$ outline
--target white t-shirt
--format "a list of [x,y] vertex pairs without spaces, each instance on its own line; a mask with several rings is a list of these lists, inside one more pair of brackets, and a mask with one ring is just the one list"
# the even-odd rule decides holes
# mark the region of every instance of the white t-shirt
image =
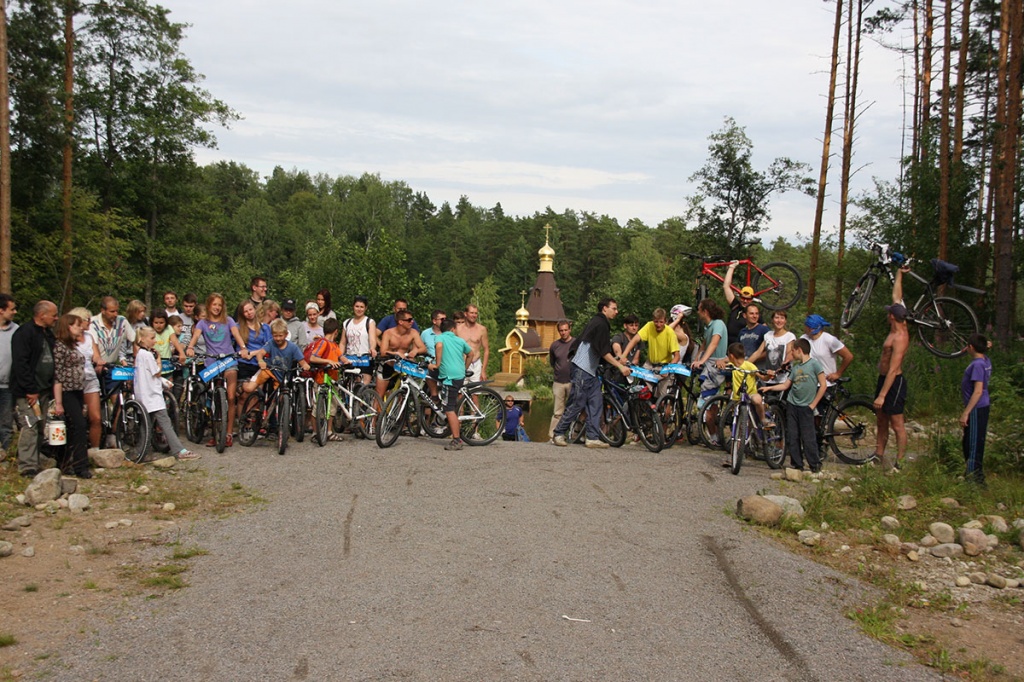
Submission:
[[96,379],[97,377],[93,363],[93,357],[94,341],[89,331],[84,331],[82,341],[77,344],[78,351],[82,354],[85,359],[84,374],[86,380]]
[[[837,365],[835,357],[836,353],[845,348],[845,344],[836,337],[827,332],[822,332],[816,340],[811,338],[806,334],[801,337],[808,340],[811,348],[810,353],[811,357],[818,360],[827,376],[837,371]],[[828,382],[830,386],[834,382]]]
[[796,340],[795,334],[787,330],[782,336],[775,336],[774,332],[767,334],[764,338],[766,361],[766,368],[776,370],[780,368],[785,360],[787,345]]
[[370,354],[371,350],[371,342],[369,338],[369,324],[374,321],[366,315],[359,323],[353,321],[353,317],[345,320],[343,326],[346,337],[346,354],[357,356]]
[[134,390],[135,398],[141,403],[149,414],[167,408],[163,396],[163,387],[160,375],[161,369],[152,352],[140,349],[135,361],[134,380]]

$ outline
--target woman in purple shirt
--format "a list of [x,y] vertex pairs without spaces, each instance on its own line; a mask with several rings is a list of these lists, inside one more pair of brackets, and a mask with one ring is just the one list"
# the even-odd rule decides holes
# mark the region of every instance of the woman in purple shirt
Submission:
[[988,387],[992,370],[991,360],[986,356],[988,341],[983,335],[975,333],[969,337],[968,347],[972,360],[964,372],[961,387],[964,409],[958,421],[963,429],[962,447],[966,463],[966,480],[984,485],[983,459],[990,405]]

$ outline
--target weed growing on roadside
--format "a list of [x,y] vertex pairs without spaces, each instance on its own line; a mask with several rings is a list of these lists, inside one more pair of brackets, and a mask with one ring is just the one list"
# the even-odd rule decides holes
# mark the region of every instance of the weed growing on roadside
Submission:
[[17,643],[17,639],[13,635],[4,633],[0,633],[0,647],[5,647],[14,645]]

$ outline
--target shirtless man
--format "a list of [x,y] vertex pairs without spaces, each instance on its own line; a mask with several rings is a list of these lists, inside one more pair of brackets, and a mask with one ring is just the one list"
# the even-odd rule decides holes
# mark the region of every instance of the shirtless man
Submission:
[[[406,310],[395,313],[397,326],[385,331],[381,337],[380,355],[402,358],[410,358],[427,353],[427,349],[420,336],[419,332],[412,328],[413,315]],[[381,398],[384,398],[388,384],[395,372],[391,365],[382,365],[376,384],[376,389]]]
[[[876,411],[877,435],[877,447],[875,455],[885,470],[899,469],[906,451],[907,437],[903,412],[907,394],[907,384],[902,372],[902,364],[909,346],[909,334],[906,321],[908,311],[902,303],[902,270],[898,270],[892,293],[893,303],[886,308],[890,331],[884,342],[878,368],[878,376],[874,406]],[[886,458],[885,453],[890,425],[896,436],[897,448],[896,460]]]
[[489,345],[486,327],[478,323],[479,313],[477,306],[470,304],[465,308],[465,323],[457,326],[455,330],[456,335],[465,340],[475,352],[477,359],[469,366],[467,371],[474,381],[483,381],[487,379],[486,370],[489,359]]

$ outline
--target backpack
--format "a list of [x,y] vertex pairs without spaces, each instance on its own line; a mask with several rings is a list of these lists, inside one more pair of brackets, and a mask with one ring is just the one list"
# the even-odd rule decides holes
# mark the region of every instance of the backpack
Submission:
[[304,360],[314,368],[309,371],[303,371],[300,375],[304,377],[315,377],[317,373],[322,370],[315,368],[318,366],[311,364],[311,358],[323,350],[326,339],[323,337],[317,337],[304,348],[303,353]]

